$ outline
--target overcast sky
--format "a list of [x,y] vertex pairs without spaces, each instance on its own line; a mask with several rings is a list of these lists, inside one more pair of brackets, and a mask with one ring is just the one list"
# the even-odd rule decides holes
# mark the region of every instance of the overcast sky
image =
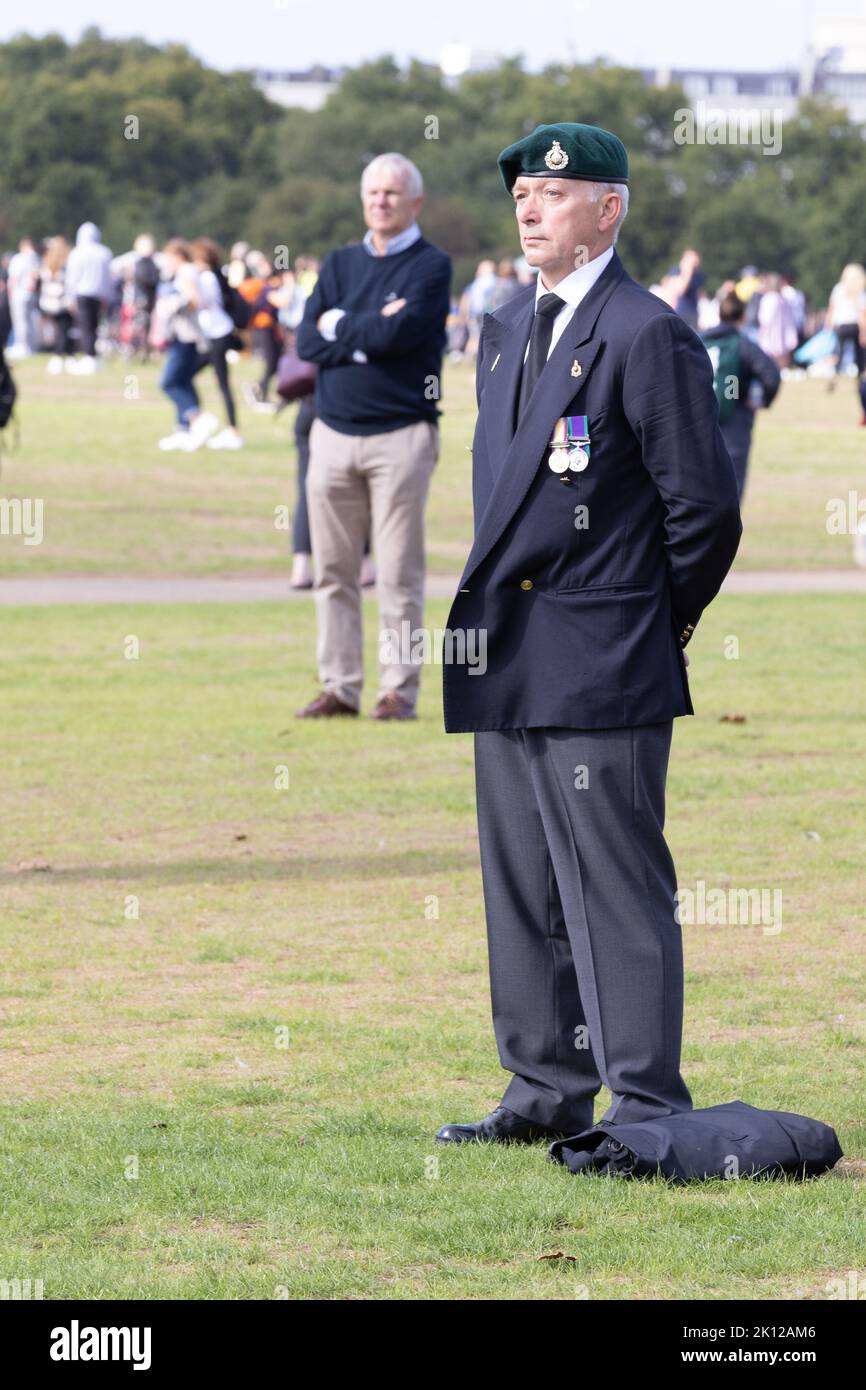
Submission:
[[182,41],[209,64],[219,67],[305,68],[313,64],[352,65],[387,52],[402,60],[411,55],[438,62],[444,44],[463,44],[505,55],[524,54],[530,68],[555,60],[586,61],[601,55],[622,64],[650,66],[797,67],[816,14],[862,12],[862,0],[675,0],[481,0],[145,0],[141,3],[107,0],[0,0],[0,40],[24,30],[37,35],[55,31],[75,39],[88,24],[97,24],[108,36],[142,35],[153,42]]

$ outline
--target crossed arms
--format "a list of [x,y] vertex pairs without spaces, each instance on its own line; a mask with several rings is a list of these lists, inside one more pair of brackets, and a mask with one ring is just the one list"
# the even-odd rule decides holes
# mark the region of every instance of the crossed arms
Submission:
[[447,313],[451,270],[446,262],[418,275],[407,296],[386,302],[380,309],[344,310],[340,302],[344,295],[338,283],[335,258],[333,253],[325,260],[320,277],[306,304],[303,319],[297,331],[297,350],[300,357],[324,366],[333,366],[402,356],[423,344],[444,320]]

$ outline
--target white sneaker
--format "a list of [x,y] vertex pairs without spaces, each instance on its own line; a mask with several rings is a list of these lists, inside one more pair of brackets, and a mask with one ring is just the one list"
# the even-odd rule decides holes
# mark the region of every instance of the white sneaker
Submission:
[[32,355],[30,349],[19,344],[14,344],[6,349],[5,354],[7,360],[19,360]]
[[47,373],[51,375],[56,375],[62,373],[63,369],[63,360],[59,355],[55,354],[50,357],[47,366]]
[[175,451],[179,450],[186,451],[190,451],[189,435],[189,431],[185,430],[179,430],[170,435],[162,438],[158,442],[158,448],[163,451]]
[[79,374],[86,375],[96,372],[97,362],[95,357],[85,356],[76,362],[75,371]]
[[212,435],[219,429],[219,423],[217,417],[209,412],[200,412],[191,422],[188,430],[189,442],[187,446],[190,451],[197,449]]
[[244,440],[236,430],[226,428],[207,440],[207,448],[217,450],[238,450],[244,447]]

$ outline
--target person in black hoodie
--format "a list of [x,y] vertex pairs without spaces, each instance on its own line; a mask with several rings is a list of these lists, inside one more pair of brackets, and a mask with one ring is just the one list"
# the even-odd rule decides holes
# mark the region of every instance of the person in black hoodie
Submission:
[[723,296],[719,306],[720,320],[719,325],[704,332],[701,337],[710,355],[714,370],[716,395],[719,402],[721,432],[734,466],[739,499],[743,497],[748,467],[752,430],[756,411],[771,404],[779,389],[781,378],[778,366],[758,345],[741,331],[746,307],[734,291]]

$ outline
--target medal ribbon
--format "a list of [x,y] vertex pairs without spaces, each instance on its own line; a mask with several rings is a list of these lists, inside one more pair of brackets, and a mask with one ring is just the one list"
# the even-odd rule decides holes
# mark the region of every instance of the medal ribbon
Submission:
[[568,435],[567,431],[568,417],[560,417],[555,424],[551,441],[551,447],[567,447],[568,443]]
[[588,421],[588,417],[585,415],[564,417],[567,433],[568,440],[572,442],[589,442]]

